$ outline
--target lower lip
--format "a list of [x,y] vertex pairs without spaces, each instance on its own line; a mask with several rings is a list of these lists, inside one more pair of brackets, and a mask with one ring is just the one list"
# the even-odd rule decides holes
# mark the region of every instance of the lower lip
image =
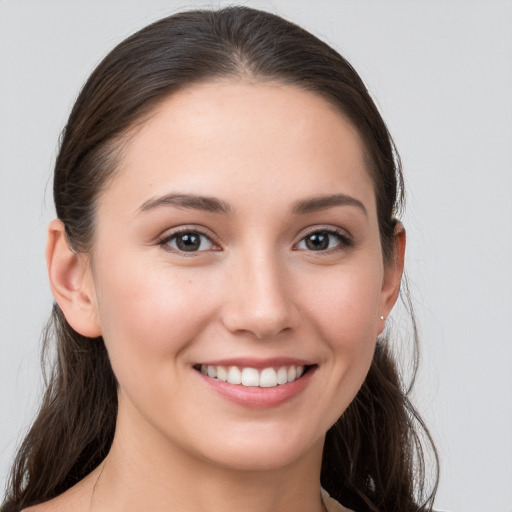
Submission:
[[246,407],[257,408],[269,408],[278,406],[290,400],[299,394],[309,383],[313,374],[316,370],[316,366],[311,368],[302,376],[298,379],[290,383],[267,388],[238,385],[231,384],[217,379],[206,376],[201,373],[194,370],[206,385],[223,397],[233,402]]

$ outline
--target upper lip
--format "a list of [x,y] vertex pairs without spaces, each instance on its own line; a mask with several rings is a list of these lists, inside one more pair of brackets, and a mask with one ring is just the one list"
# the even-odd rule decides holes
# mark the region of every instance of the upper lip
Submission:
[[248,368],[261,369],[273,367],[273,368],[277,368],[289,366],[310,366],[316,364],[312,361],[298,358],[288,357],[259,358],[243,357],[238,358],[218,359],[198,362],[194,366],[198,365],[213,366],[225,366],[227,367],[234,366],[242,368]]

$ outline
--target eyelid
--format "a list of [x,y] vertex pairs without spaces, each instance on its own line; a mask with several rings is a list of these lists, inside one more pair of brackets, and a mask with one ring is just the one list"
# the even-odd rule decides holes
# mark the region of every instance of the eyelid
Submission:
[[[217,242],[216,243],[215,237],[210,234],[208,229],[192,225],[183,225],[166,231],[157,237],[156,244],[162,247],[166,251],[188,257],[212,251],[218,251],[223,250]],[[214,248],[212,248],[205,250],[186,252],[188,251],[182,251],[176,248],[171,247],[169,243],[173,238],[186,233],[193,233],[206,238],[210,241]]]
[[340,242],[335,247],[328,249],[316,251],[308,251],[309,252],[316,252],[324,254],[350,248],[355,244],[354,240],[351,234],[344,229],[334,226],[325,226],[319,225],[308,228],[300,235],[300,239],[294,244],[294,249],[307,251],[306,249],[298,249],[297,247],[299,243],[309,236],[316,233],[326,233],[337,236]]
[[[157,237],[156,244],[160,246],[165,250],[185,256],[195,256],[207,252],[224,250],[216,240],[216,236],[212,235],[209,229],[203,226],[191,225],[182,225],[165,231]],[[328,253],[350,248],[356,243],[351,234],[344,229],[339,227],[330,225],[326,226],[320,225],[316,225],[307,228],[300,234],[300,238],[293,246],[294,250],[302,250],[306,251],[306,249],[298,249],[297,245],[310,235],[321,232],[330,234],[339,237],[339,244],[332,248],[323,250],[308,252]],[[173,248],[168,245],[169,241],[183,233],[195,233],[208,239],[214,247],[206,250],[188,252]]]

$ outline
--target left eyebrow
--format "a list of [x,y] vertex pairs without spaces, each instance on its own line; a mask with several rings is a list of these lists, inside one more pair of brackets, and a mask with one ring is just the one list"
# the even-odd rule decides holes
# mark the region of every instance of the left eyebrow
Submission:
[[303,200],[296,202],[293,207],[293,212],[297,214],[305,214],[319,211],[338,206],[353,206],[359,209],[368,217],[368,213],[362,202],[355,198],[344,194],[333,194],[331,195],[324,195]]
[[227,203],[219,199],[212,197],[189,194],[171,193],[159,197],[148,199],[137,211],[145,212],[162,207],[172,207],[199,210],[215,213],[220,213],[229,214],[233,212],[231,206]]

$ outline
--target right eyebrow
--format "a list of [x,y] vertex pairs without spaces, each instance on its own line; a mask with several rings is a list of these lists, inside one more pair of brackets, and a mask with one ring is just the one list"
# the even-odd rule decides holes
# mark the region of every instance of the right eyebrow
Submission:
[[319,196],[315,196],[296,203],[293,209],[294,213],[303,214],[310,213],[327,209],[338,206],[353,206],[359,209],[363,213],[368,216],[367,210],[361,201],[351,196],[344,194],[330,194],[332,195]]
[[233,210],[231,206],[224,201],[214,197],[202,196],[191,194],[172,193],[152,198],[146,201],[139,207],[138,211],[145,212],[163,207],[174,207],[199,210],[215,213],[232,214]]

